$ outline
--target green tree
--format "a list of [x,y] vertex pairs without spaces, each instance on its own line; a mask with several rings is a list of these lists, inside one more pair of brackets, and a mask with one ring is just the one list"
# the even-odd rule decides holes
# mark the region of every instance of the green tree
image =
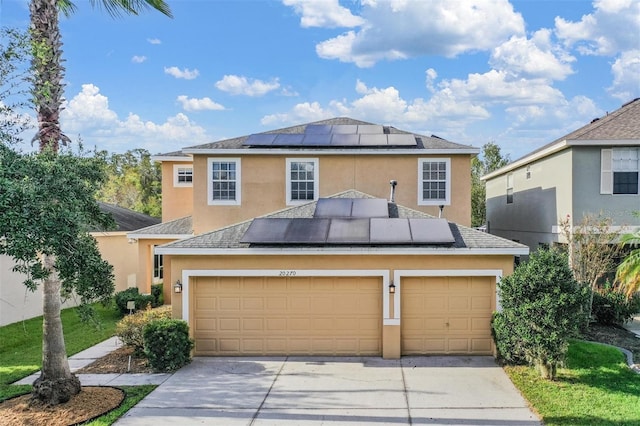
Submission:
[[[617,288],[625,294],[628,299],[631,299],[635,293],[640,292],[640,229],[634,232],[625,234],[621,237],[620,245],[631,247],[631,250],[618,267],[617,267],[615,280]],[[635,212],[636,216],[640,217],[640,212]]]
[[500,147],[493,142],[489,142],[484,145],[482,149],[482,157],[473,157],[471,166],[472,168],[471,204],[472,212],[472,227],[480,226],[486,224],[486,186],[481,177],[498,169],[507,165],[510,161],[509,155],[503,156],[500,151]]
[[533,253],[527,262],[518,266],[513,274],[503,279],[497,286],[502,310],[494,315],[492,324],[497,347],[501,356],[509,362],[516,363],[524,361],[537,368],[543,378],[555,379],[557,368],[564,360],[568,346],[568,339],[578,334],[580,324],[583,317],[582,309],[588,296],[588,290],[576,281],[569,267],[566,255],[556,250],[545,250],[541,249]]
[[161,217],[161,173],[160,164],[152,162],[150,153],[143,149],[134,149],[122,154],[115,153],[109,154],[105,151],[98,152],[96,156],[104,161],[108,177],[107,181],[98,195],[99,200],[127,208],[156,217]]
[[7,144],[14,144],[20,141],[20,135],[29,128],[29,121],[25,115],[20,114],[20,110],[28,106],[24,98],[28,91],[28,65],[29,47],[28,34],[12,28],[1,28],[0,33],[0,142]]
[[[59,145],[69,143],[69,138],[62,132],[59,121],[62,101],[64,68],[62,64],[62,44],[58,20],[59,10],[69,15],[76,8],[70,0],[30,0],[30,28],[32,59],[32,95],[38,123],[38,128],[34,139],[39,142],[43,162],[55,163],[57,160],[64,161],[62,156],[57,156]],[[43,366],[41,375],[34,384],[33,397],[51,405],[66,401],[81,390],[78,379],[70,373],[65,349],[59,312],[60,282],[57,275],[63,278],[63,271],[58,268],[79,267],[81,263],[66,265],[64,258],[57,259],[55,255],[64,255],[64,251],[59,253],[44,246],[41,250],[42,256],[38,271],[43,281],[44,294],[43,303]],[[91,0],[92,5],[100,5],[112,16],[123,14],[136,14],[144,8],[153,8],[171,17],[170,9],[163,0]],[[47,194],[41,194],[47,202],[40,206],[56,211],[67,205],[57,198],[55,193]],[[71,205],[80,217],[78,209],[89,208],[84,214],[91,215],[91,205],[79,202]],[[81,234],[68,232],[79,240],[96,242]],[[65,225],[73,226],[68,221],[60,221],[59,227]],[[71,176],[77,173],[72,169],[64,169]],[[90,186],[91,179],[86,178],[85,185]],[[49,168],[55,169],[53,163]],[[61,177],[63,173],[55,175]],[[34,221],[42,225],[46,224]]]

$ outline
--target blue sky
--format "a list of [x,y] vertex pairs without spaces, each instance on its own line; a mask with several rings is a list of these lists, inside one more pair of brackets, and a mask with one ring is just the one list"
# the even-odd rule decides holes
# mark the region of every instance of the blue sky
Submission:
[[[60,18],[66,71],[65,110],[62,116],[63,131],[74,140],[80,135],[86,147],[119,152],[142,147],[155,154],[194,145],[337,116],[347,116],[428,135],[435,134],[449,140],[478,147],[492,140],[514,159],[577,128],[640,95],[640,0],[565,1],[447,0],[318,0],[246,1],[168,0],[175,18],[171,19],[151,10],[139,16],[113,19],[84,0],[76,0],[77,12],[69,18]],[[25,28],[28,24],[28,0],[1,0],[0,25]]]

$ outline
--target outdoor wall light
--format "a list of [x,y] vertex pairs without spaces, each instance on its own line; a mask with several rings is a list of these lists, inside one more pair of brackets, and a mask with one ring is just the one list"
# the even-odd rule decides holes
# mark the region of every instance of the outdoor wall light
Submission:
[[390,294],[394,294],[396,289],[396,288],[393,282],[391,282],[388,288],[389,288],[389,292]]
[[181,293],[182,291],[182,282],[181,284],[180,280],[177,280],[173,288],[175,293]]

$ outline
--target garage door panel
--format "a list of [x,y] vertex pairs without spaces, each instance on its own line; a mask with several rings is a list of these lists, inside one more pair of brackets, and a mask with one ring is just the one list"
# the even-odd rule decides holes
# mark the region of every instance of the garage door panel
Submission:
[[490,323],[492,311],[494,307],[495,277],[465,277],[402,277],[401,286],[402,290],[401,295],[402,314],[401,325],[401,350],[403,355],[460,353],[479,354],[492,354],[492,345]]
[[[196,355],[281,355],[285,354],[306,355],[320,354],[327,355],[377,355],[381,354],[382,312],[381,278],[309,277],[281,278],[271,277],[232,278],[222,277],[207,277],[194,280],[193,290],[194,306],[193,318]],[[200,294],[209,294],[208,301],[199,304]]]

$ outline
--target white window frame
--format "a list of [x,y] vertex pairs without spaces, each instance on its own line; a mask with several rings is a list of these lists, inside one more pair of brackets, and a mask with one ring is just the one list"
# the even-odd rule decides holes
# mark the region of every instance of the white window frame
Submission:
[[[417,204],[425,206],[435,206],[444,205],[446,206],[451,204],[451,158],[443,158],[427,157],[418,159],[418,171],[417,175],[418,181],[418,195]],[[424,187],[423,172],[423,165],[425,162],[436,163],[444,162],[446,167],[445,186],[445,199],[439,199],[435,200],[423,198]]]
[[155,254],[155,247],[158,247],[153,245],[152,256],[153,267],[152,276],[152,280],[154,284],[158,283],[163,282],[164,270],[164,262],[163,255],[159,254]]
[[[207,159],[207,188],[208,192],[207,197],[209,205],[241,205],[241,158],[221,157],[212,157]],[[213,198],[213,163],[235,163],[236,173],[236,177],[235,181],[236,185],[236,198],[233,200],[218,200]]]
[[515,175],[512,173],[508,173],[506,176],[506,203],[509,204],[513,204],[514,200],[514,187]]
[[[285,196],[287,205],[296,205],[318,200],[319,196],[319,182],[320,178],[319,173],[319,158],[286,158],[286,168],[285,172],[286,176],[286,192]],[[313,200],[293,200],[291,197],[291,164],[300,162],[313,163],[314,171],[314,177],[313,186],[314,196]]]
[[601,183],[600,194],[608,194],[618,196],[635,196],[640,195],[640,181],[639,183],[638,194],[622,194],[614,193],[614,174],[617,172],[632,172],[636,171],[640,174],[640,159],[638,161],[635,170],[616,170],[613,159],[615,150],[631,150],[635,149],[638,153],[640,157],[640,148],[631,147],[629,148],[617,148],[601,149]]
[[[193,187],[193,165],[187,164],[175,164],[173,167],[174,187]],[[179,182],[180,172],[181,169],[186,169],[191,170],[191,182]]]

